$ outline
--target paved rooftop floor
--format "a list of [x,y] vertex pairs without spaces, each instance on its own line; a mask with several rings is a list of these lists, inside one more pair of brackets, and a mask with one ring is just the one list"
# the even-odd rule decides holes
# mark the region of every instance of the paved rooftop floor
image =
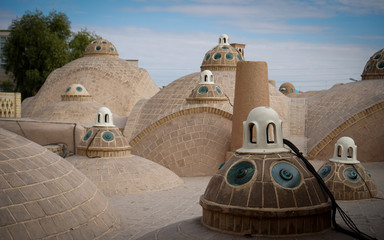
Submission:
[[[114,197],[109,199],[114,208],[118,210],[122,219],[121,228],[105,236],[105,239],[213,239],[252,239],[249,237],[224,234],[210,230],[200,224],[200,218],[202,214],[202,209],[199,203],[200,196],[204,193],[206,187],[211,177],[192,177],[188,178],[183,178],[185,184],[170,190],[127,195]],[[369,200],[349,201],[337,201],[342,208],[352,219],[360,230],[365,233],[378,239],[384,239],[384,200],[380,199],[367,199]],[[379,197],[383,197],[384,189],[384,162],[376,163],[363,163],[366,169],[370,171],[379,191]],[[353,238],[333,230],[330,230],[323,233],[310,236],[291,238],[283,238],[286,239],[353,239]],[[321,166],[323,162],[313,161],[313,165],[317,169]],[[337,222],[341,225],[345,226],[339,216],[337,216]],[[263,238],[258,237],[253,239],[275,239],[273,238]]]

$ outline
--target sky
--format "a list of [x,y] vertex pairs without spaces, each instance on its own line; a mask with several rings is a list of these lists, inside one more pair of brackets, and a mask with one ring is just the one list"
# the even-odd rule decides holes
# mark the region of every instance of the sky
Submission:
[[350,78],[360,80],[363,69],[369,58],[377,51],[384,48],[384,0],[203,0],[160,0],[156,1],[136,0],[131,1],[127,0],[83,0],[79,1],[69,0],[1,0],[0,5],[0,29],[7,29],[14,19],[20,18],[26,11],[39,10],[46,14],[53,10],[65,13],[69,18],[73,33],[83,29],[94,32],[113,43],[122,59],[139,59],[139,67],[145,68],[159,87],[165,86],[175,80],[188,74],[200,71],[200,66],[206,52],[216,45],[221,34],[228,34],[230,42],[246,44],[245,53],[245,61],[267,61],[269,79],[275,80],[277,88],[284,82],[292,82],[298,90],[305,91],[331,88],[334,84],[351,82]]

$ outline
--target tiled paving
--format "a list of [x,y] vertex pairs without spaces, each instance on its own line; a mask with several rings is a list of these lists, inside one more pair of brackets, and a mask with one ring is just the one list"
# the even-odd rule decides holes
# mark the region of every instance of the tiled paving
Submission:
[[[122,223],[120,229],[106,236],[106,239],[250,239],[250,237],[224,234],[209,230],[200,224],[200,218],[202,214],[202,209],[198,202],[200,197],[204,192],[211,177],[192,177],[183,179],[186,184],[170,190],[122,196],[110,198],[111,204],[118,209],[122,217]],[[338,201],[338,203],[344,210],[354,221],[360,230],[379,239],[384,239],[384,200],[374,199],[369,200],[349,201]],[[371,173],[377,185],[379,193],[379,197],[383,197],[384,189],[384,163],[362,163]],[[309,236],[284,239],[353,239],[348,236],[330,229],[324,233]],[[312,162],[317,170],[323,162],[317,161]],[[337,216],[337,222],[341,225],[341,219]],[[272,238],[257,238],[260,239],[274,239]]]

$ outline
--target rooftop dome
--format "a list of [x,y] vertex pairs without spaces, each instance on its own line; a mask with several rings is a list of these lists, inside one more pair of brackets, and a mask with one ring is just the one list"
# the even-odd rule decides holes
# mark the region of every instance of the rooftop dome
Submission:
[[211,71],[209,70],[205,70],[201,72],[200,77],[200,81],[198,85],[193,89],[190,95],[187,99],[188,104],[189,103],[212,103],[221,101],[225,101],[229,100],[227,98],[220,87],[214,82],[214,77]]
[[348,137],[342,137],[336,142],[333,157],[319,169],[318,173],[323,179],[327,186],[333,194],[336,200],[355,200],[371,198],[377,196],[377,188],[370,174],[356,158],[357,148],[352,138]]
[[218,71],[235,71],[236,69],[237,62],[244,60],[242,54],[234,47],[229,44],[229,38],[226,34],[222,34],[219,39],[219,44],[207,52],[204,57],[203,61],[201,65],[201,71],[205,70]]
[[77,148],[77,154],[90,157],[104,157],[123,156],[130,155],[130,151],[131,147],[126,139],[121,132],[113,123],[113,116],[110,110],[105,107],[100,107],[96,115],[96,121],[91,129],[90,128],[84,136],[82,140]]
[[0,201],[1,205],[0,212],[0,239],[44,239],[48,238],[67,239],[98,239],[114,228],[117,224],[119,219],[112,209],[108,201],[101,191],[85,176],[71,164],[64,159],[39,145],[20,136],[0,128]]
[[66,90],[64,94],[62,96],[61,94],[62,101],[90,101],[93,99],[83,85],[79,84],[71,84]]
[[102,55],[109,56],[114,56],[118,57],[118,53],[115,46],[110,42],[108,40],[102,39],[97,39],[99,40],[95,40],[90,43],[85,50],[84,55],[85,56],[98,56]]
[[[250,112],[248,118],[244,123],[244,141],[243,148],[237,150],[235,154],[223,165],[219,169],[211,179],[204,194],[200,199],[200,204],[203,209],[202,224],[214,230],[243,235],[268,236],[274,236],[301,235],[323,231],[331,227],[331,207],[327,196],[318,183],[316,179],[306,168],[302,161],[287,149],[283,149],[283,141],[281,133],[281,121],[276,112],[269,108],[263,107],[257,107]],[[273,140],[268,136],[270,124],[273,124]],[[256,139],[252,135],[256,129]],[[264,142],[272,146],[265,146]]]
[[101,109],[102,105],[92,100],[92,96],[88,92],[83,85],[79,84],[72,84],[66,89],[65,94],[61,95],[62,101],[53,103],[48,105],[41,109],[35,112],[31,117],[33,119],[48,121],[72,122],[76,122],[84,124],[88,126],[92,126],[95,121],[94,113]]
[[147,159],[134,155],[129,155],[121,157],[111,157],[91,158],[75,155],[66,159],[83,173],[108,197],[144,192],[153,191],[167,190],[183,184],[183,180],[173,172],[167,168]]
[[282,84],[281,85],[279,89],[279,91],[283,93],[285,95],[289,95],[287,94],[293,93],[295,92],[295,88],[293,84],[289,82],[286,82]]
[[362,75],[362,80],[379,79],[384,79],[384,48],[383,48],[372,55],[365,65]]

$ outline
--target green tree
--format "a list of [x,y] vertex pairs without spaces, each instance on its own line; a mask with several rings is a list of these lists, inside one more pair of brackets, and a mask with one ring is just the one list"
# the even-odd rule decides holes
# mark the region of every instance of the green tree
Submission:
[[52,11],[46,16],[40,10],[35,10],[35,12],[28,11],[20,18],[13,20],[11,26],[9,27],[10,35],[3,49],[6,60],[6,72],[12,72],[15,84],[15,91],[21,92],[23,99],[35,95],[43,84],[50,73],[57,68],[61,67],[70,61],[82,56],[86,46],[94,39],[98,37],[96,34],[87,32],[86,30],[82,30],[76,34],[71,32],[69,19],[64,13]]
[[70,61],[74,60],[78,58],[83,57],[84,51],[89,44],[91,42],[97,39],[100,39],[101,37],[97,35],[93,32],[91,33],[86,30],[88,29],[82,29],[82,30],[74,34],[73,35],[72,39],[69,43],[69,51],[70,49],[69,57]]
[[5,92],[12,92],[14,88],[14,85],[12,81],[8,80],[1,82],[0,85],[0,91]]

